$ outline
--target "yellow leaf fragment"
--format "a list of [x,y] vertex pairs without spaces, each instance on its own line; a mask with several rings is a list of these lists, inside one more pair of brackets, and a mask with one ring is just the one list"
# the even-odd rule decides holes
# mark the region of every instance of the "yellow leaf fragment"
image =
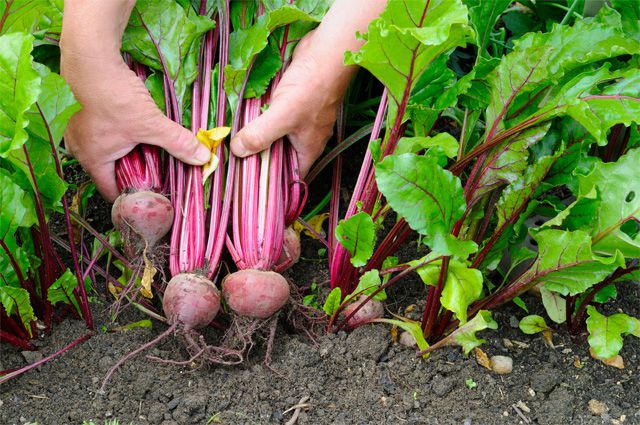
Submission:
[[398,327],[394,325],[391,329],[390,332],[392,342],[396,343],[398,340]]
[[143,257],[145,265],[142,278],[141,285],[140,293],[145,297],[149,299],[153,298],[153,294],[151,290],[151,284],[155,275],[157,271],[150,260],[148,258],[146,254],[146,247],[143,253]]
[[[324,238],[327,237],[322,227],[324,222],[328,219],[330,213],[323,213],[314,216],[306,222],[308,226],[312,228],[313,230]],[[302,232],[307,236],[308,236],[314,239],[317,239],[315,235],[304,226],[300,221],[296,221],[293,225],[293,229],[297,234],[299,238]]]
[[474,355],[478,364],[489,370],[493,369],[492,368],[491,361],[488,356],[484,351],[477,347],[474,350]]
[[116,300],[119,298],[119,295],[122,291],[122,289],[117,287],[111,282],[108,283],[108,288],[109,292],[113,295]]
[[623,358],[619,355],[617,355],[607,359],[599,357],[596,355],[592,348],[590,348],[589,351],[590,356],[595,359],[599,360],[605,365],[614,367],[618,369],[624,369],[625,367]]
[[203,166],[203,186],[209,177],[217,168],[219,164],[219,158],[216,154],[217,149],[225,138],[230,134],[230,127],[218,127],[208,130],[200,129],[195,136],[203,145],[210,149],[211,153],[210,161]]
[[552,336],[552,332],[548,330],[544,330],[542,333],[542,335],[543,339],[548,346],[553,349],[555,349],[555,345],[554,345]]

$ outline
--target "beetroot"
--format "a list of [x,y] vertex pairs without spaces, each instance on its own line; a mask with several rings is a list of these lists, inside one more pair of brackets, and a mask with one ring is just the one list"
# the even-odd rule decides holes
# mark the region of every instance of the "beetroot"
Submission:
[[[355,328],[368,323],[375,319],[383,317],[384,313],[384,308],[382,302],[374,299],[371,299],[364,304],[352,317],[348,319],[346,326],[351,329]],[[343,313],[344,317],[346,318],[369,298],[365,295],[361,295],[358,300],[350,304],[344,308]]]
[[290,292],[289,284],[280,274],[270,271],[263,271],[251,269],[237,271],[227,276],[222,283],[223,296],[231,309],[236,313],[242,316],[263,319],[270,317],[286,304],[289,298]]
[[174,211],[169,200],[160,194],[149,191],[140,191],[131,193],[123,193],[115,201],[112,208],[112,221],[114,225],[122,234],[127,244],[139,248],[152,247],[170,230],[173,221]]
[[168,319],[170,324],[179,323],[183,325],[186,330],[202,328],[210,323],[217,314],[220,308],[220,295],[219,291],[211,281],[204,277],[193,273],[182,273],[173,277],[170,281],[164,293],[163,304],[163,310]]
[[301,254],[301,248],[300,239],[296,231],[290,226],[284,229],[283,249],[277,262],[276,269],[282,271],[287,269],[298,262]]

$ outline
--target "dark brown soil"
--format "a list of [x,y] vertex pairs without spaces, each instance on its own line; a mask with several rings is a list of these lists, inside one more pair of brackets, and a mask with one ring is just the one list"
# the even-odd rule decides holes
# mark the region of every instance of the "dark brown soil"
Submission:
[[[640,424],[640,339],[627,337],[621,354],[626,364],[624,371],[609,367],[590,358],[583,340],[572,342],[562,330],[553,337],[554,349],[547,345],[541,337],[524,335],[514,327],[525,313],[516,307],[506,307],[495,313],[500,329],[483,333],[488,342],[481,348],[490,356],[498,354],[513,357],[514,370],[510,375],[497,375],[479,365],[473,357],[466,358],[458,348],[442,348],[425,361],[417,357],[414,351],[392,342],[388,327],[377,325],[364,326],[349,334],[342,333],[320,337],[316,346],[306,337],[279,329],[271,370],[262,366],[262,348],[255,349],[246,367],[212,367],[196,369],[161,364],[139,356],[127,363],[115,374],[104,395],[96,394],[105,373],[120,357],[150,340],[166,327],[155,322],[153,328],[114,333],[98,332],[88,341],[53,361],[2,386],[0,398],[0,423],[77,424],[92,418],[97,425],[115,417],[123,424],[276,424],[291,421],[294,411],[285,412],[305,398],[296,424],[593,424]],[[86,332],[80,321],[66,321],[56,327],[52,335],[39,342],[45,356]],[[420,287],[414,280],[407,280],[391,294],[390,311],[401,312]],[[327,273],[320,262],[306,261],[289,276],[299,282],[324,281]],[[180,336],[167,339],[148,353],[164,358],[187,359]],[[624,301],[621,307],[630,314],[640,317],[640,289],[637,284],[626,284],[621,289]],[[25,364],[24,356],[7,346],[2,346],[2,369]],[[94,306],[99,328],[107,325],[106,304]],[[592,398],[604,403],[607,410],[597,416],[587,407]],[[136,311],[126,311],[119,324],[125,324],[144,318]],[[529,296],[525,301],[535,310],[538,302]],[[577,369],[576,358],[584,366]]]

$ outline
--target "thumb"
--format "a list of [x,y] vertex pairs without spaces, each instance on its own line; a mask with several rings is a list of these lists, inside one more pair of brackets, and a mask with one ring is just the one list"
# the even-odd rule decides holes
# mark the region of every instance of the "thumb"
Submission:
[[231,141],[231,150],[233,154],[239,157],[245,157],[249,155],[254,154],[266,149],[276,140],[281,138],[290,132],[292,128],[292,111],[280,102],[273,102],[269,108],[261,115],[246,125],[235,135]]
[[113,203],[120,194],[117,188],[114,164],[113,162],[102,164],[97,164],[94,166],[87,168],[87,171],[90,175],[96,186],[96,187],[103,197],[109,202]]
[[209,149],[199,142],[191,131],[186,129],[174,121],[173,121],[161,114],[158,119],[158,123],[154,126],[157,130],[153,135],[146,143],[160,147],[176,158],[188,164],[195,165],[203,165],[209,161],[211,153]]

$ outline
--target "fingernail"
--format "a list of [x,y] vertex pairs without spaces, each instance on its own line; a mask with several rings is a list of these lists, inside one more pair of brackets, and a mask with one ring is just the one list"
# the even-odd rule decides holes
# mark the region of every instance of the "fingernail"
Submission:
[[248,155],[248,153],[244,147],[241,140],[236,138],[237,139],[232,140],[231,146],[233,154],[238,157],[244,157]]
[[197,141],[195,142],[199,145],[196,151],[195,155],[195,159],[200,162],[202,163],[206,163],[210,160],[211,154],[210,150],[201,144],[201,143]]

